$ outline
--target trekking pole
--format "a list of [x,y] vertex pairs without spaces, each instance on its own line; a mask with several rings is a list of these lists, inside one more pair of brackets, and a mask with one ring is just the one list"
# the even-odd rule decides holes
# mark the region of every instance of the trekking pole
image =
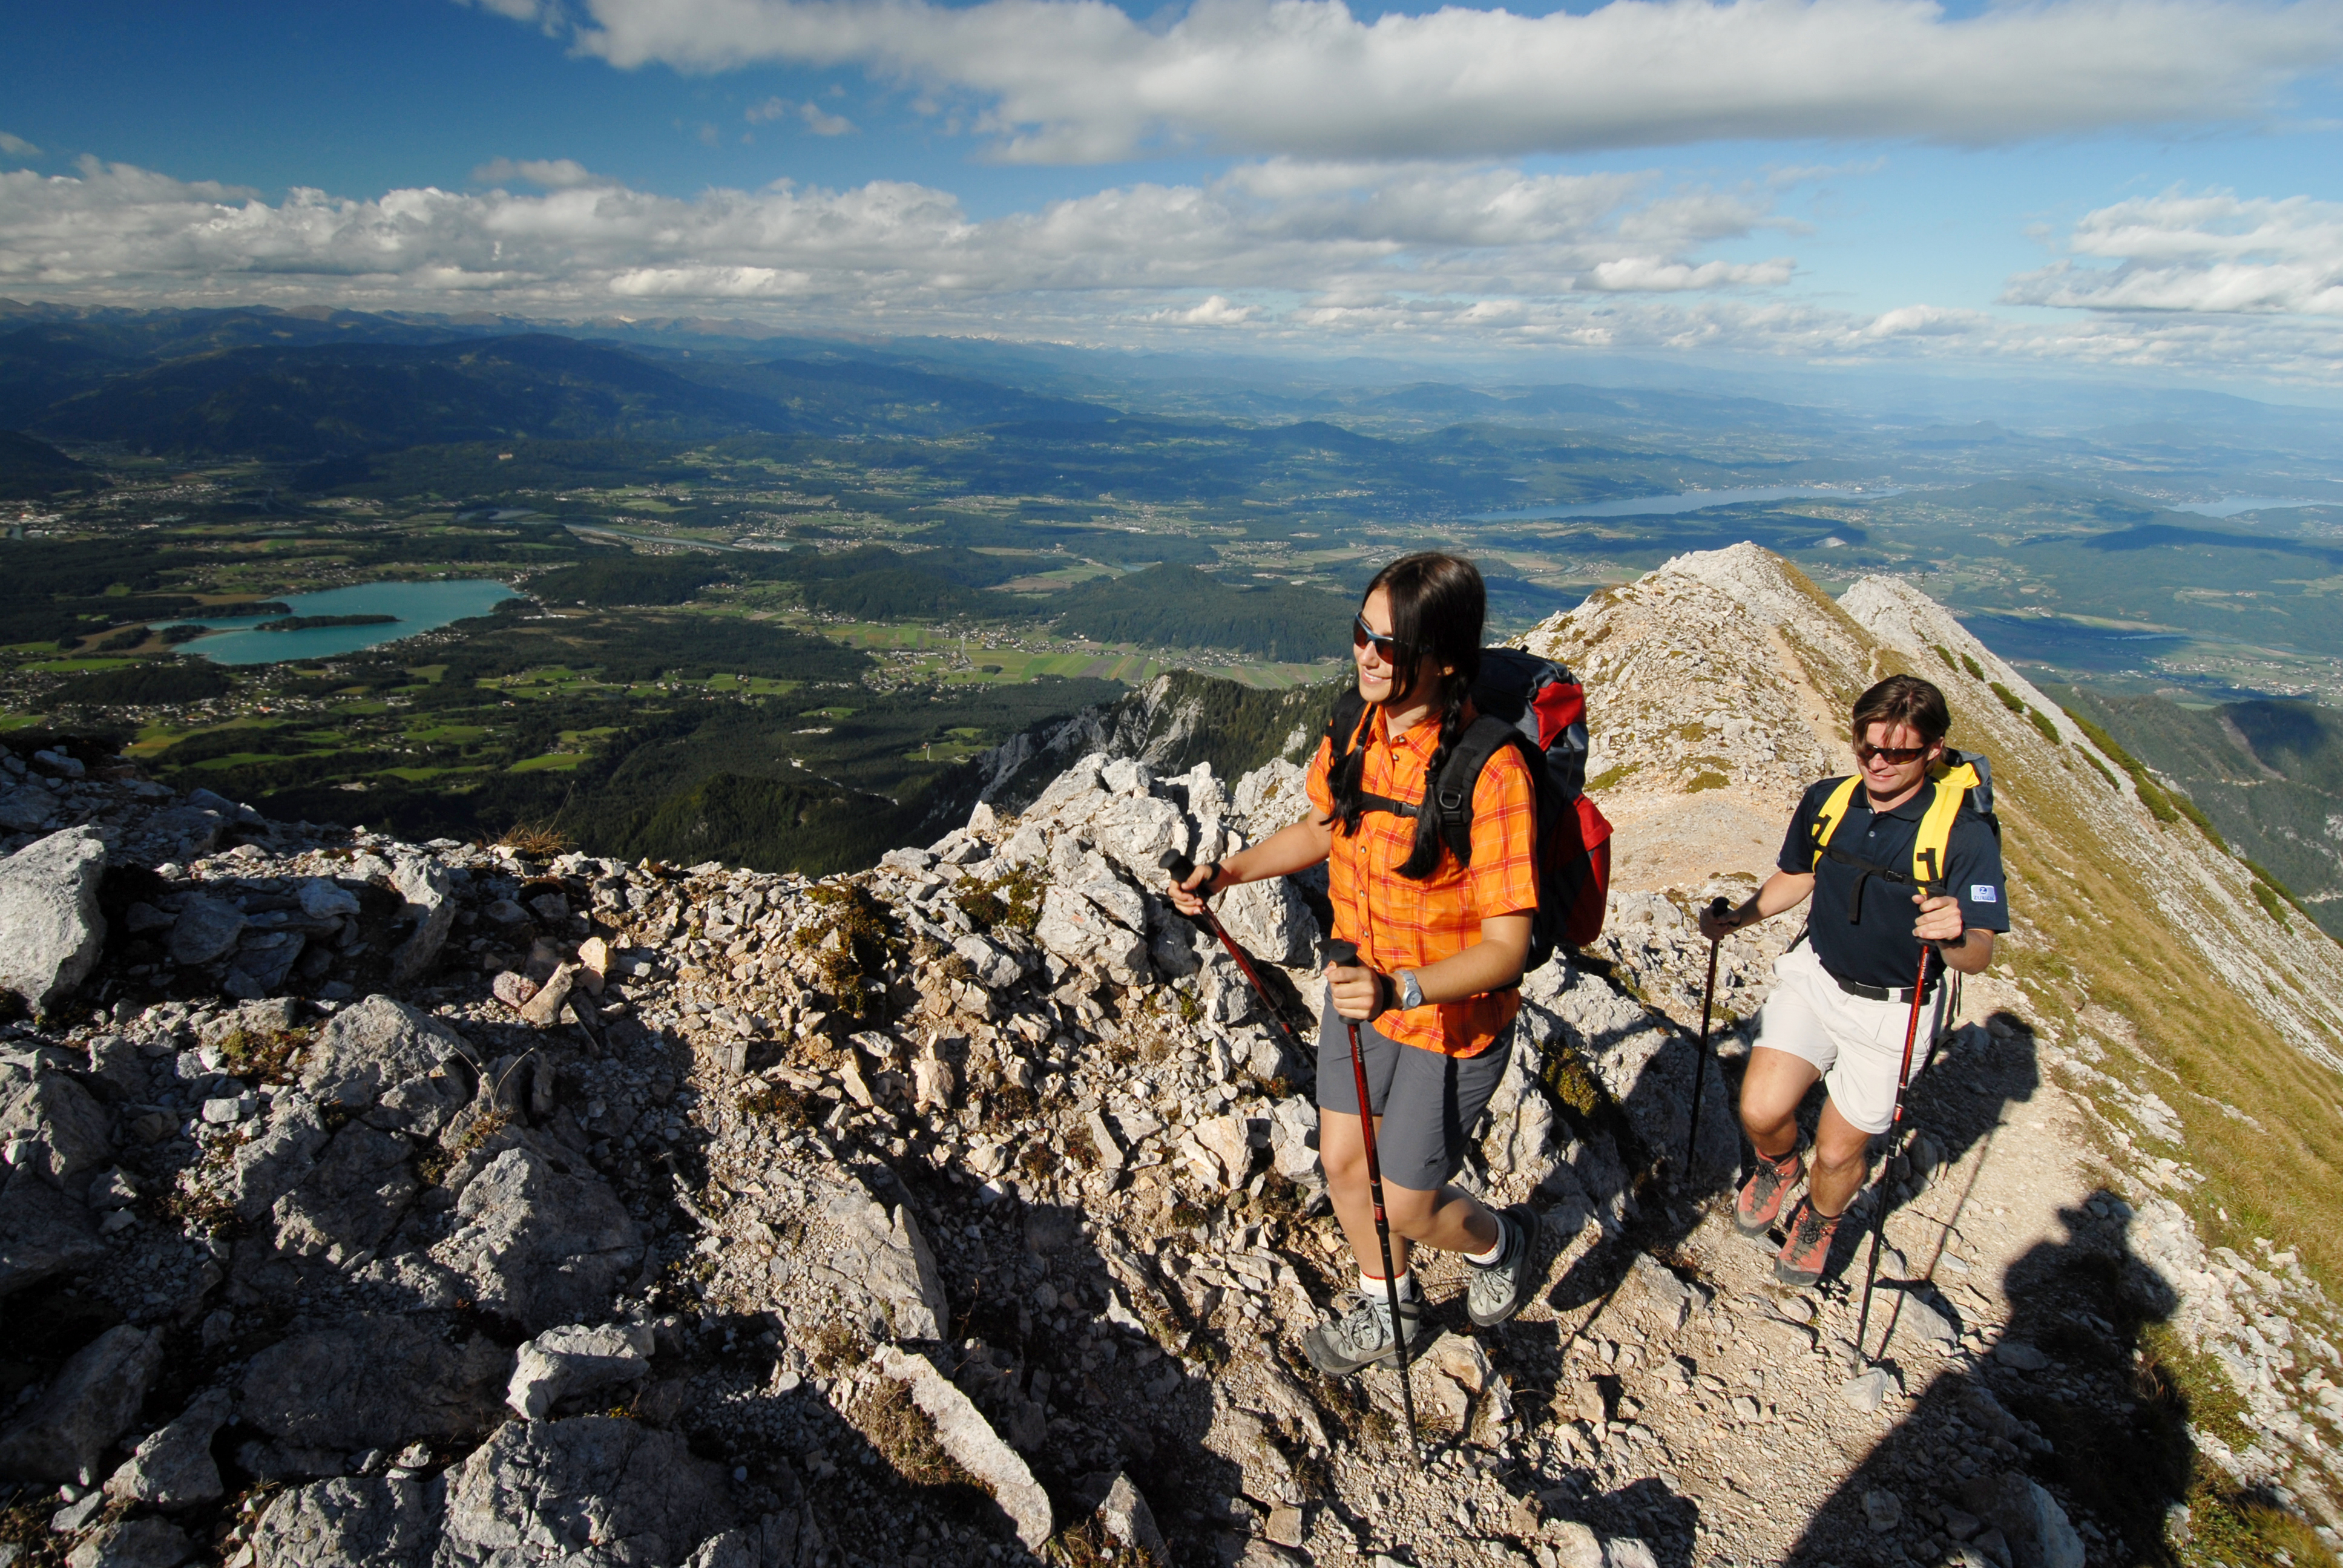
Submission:
[[[1890,1150],[1882,1166],[1894,1158],[1894,1142],[1903,1120],[1904,1098],[1908,1083],[1915,1044],[1923,1007],[1932,943],[1923,942],[1912,996],[1889,1135]],[[1853,1357],[1857,1365],[1866,1360],[1864,1349],[1878,1256],[1882,1245],[1888,1202],[1885,1181],[1877,1195]]]
[[[1295,1030],[1288,1024],[1244,950],[1228,933],[1208,904],[1195,919],[1221,942],[1262,1004],[1274,1025],[1285,1035],[1299,1061],[1307,1061],[1310,1057]],[[1158,859],[1159,869],[1170,873],[1175,881],[1183,885],[1195,868],[1192,859],[1177,849],[1165,851]]]
[[[1400,1382],[1403,1408],[1415,1459],[1420,1467],[1423,1460],[1413,1406],[1397,1283],[1376,1145],[1376,1137],[1356,1020],[1346,1021],[1373,1219],[1383,1269],[1393,1337],[1393,1362]],[[1326,951],[1329,963],[1349,966],[1358,962],[1357,944],[1338,940],[1328,944]]]
[[[1712,1005],[1722,937],[1711,940],[1704,993],[1699,1048],[1694,1068],[1694,1080],[1684,1171],[1688,1181],[1693,1171],[1699,1115],[1707,1064]],[[1727,899],[1718,896],[1712,900],[1707,911],[1713,920],[1723,920],[1732,910]]]

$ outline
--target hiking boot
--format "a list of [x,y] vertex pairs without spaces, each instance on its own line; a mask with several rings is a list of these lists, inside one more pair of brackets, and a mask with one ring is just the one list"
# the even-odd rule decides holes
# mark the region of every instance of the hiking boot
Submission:
[[[1347,1375],[1371,1364],[1392,1361],[1393,1340],[1389,1303],[1386,1294],[1358,1292],[1351,1296],[1354,1303],[1340,1316],[1311,1331],[1304,1338],[1304,1349],[1314,1368],[1330,1376]],[[1404,1296],[1400,1302],[1401,1324],[1410,1359],[1421,1333],[1422,1302],[1419,1296]]]
[[1796,1147],[1777,1160],[1756,1151],[1756,1169],[1736,1195],[1735,1220],[1737,1228],[1744,1236],[1762,1236],[1776,1222],[1792,1185],[1805,1172],[1803,1161]]
[[1788,1226],[1790,1235],[1778,1254],[1775,1271],[1778,1281],[1790,1286],[1805,1286],[1815,1282],[1824,1274],[1840,1217],[1821,1215],[1807,1200],[1802,1198]]
[[1470,1264],[1466,1298],[1469,1319],[1479,1327],[1490,1327],[1508,1321],[1527,1304],[1544,1277],[1535,1265],[1540,1222],[1528,1205],[1515,1205],[1496,1215],[1503,1248],[1497,1261],[1489,1264]]

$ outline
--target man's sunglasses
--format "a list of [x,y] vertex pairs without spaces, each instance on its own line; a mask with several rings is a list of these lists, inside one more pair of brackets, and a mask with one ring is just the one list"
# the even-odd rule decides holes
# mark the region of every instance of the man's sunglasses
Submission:
[[1353,638],[1354,650],[1372,645],[1386,663],[1398,663],[1398,651],[1404,646],[1392,634],[1377,633],[1369,627],[1362,615],[1354,617]]
[[1929,748],[1926,746],[1911,747],[1878,747],[1858,742],[1853,749],[1858,761],[1866,764],[1875,758],[1884,759],[1892,765],[1905,765],[1919,760],[1926,755]]

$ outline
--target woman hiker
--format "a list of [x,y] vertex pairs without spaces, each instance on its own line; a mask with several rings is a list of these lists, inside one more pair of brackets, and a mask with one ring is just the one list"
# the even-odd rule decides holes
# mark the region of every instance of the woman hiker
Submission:
[[1534,864],[1534,782],[1516,748],[1500,748],[1482,773],[1474,792],[1469,866],[1444,848],[1435,810],[1414,811],[1475,713],[1469,697],[1479,668],[1486,593],[1476,568],[1454,556],[1420,552],[1392,562],[1371,582],[1352,629],[1363,722],[1342,749],[1323,739],[1306,776],[1312,813],[1253,847],[1198,869],[1168,890],[1176,907],[1192,916],[1212,892],[1328,862],[1334,938],[1357,944],[1356,966],[1332,965],[1319,1044],[1320,1154],[1332,1206],[1360,1266],[1357,1304],[1307,1335],[1306,1351],[1321,1372],[1342,1376],[1392,1355],[1395,1332],[1376,1238],[1347,1028],[1355,1020],[1372,1100],[1405,1342],[1414,1345],[1422,1308],[1410,1261],[1413,1246],[1463,1252],[1471,1265],[1466,1305],[1474,1323],[1490,1326],[1513,1317],[1540,1282],[1533,1264],[1538,1221],[1526,1205],[1494,1213],[1449,1183],[1505,1067],[1537,898]]
[[[1860,771],[1855,779],[1826,779],[1809,788],[1789,826],[1774,873],[1754,896],[1721,918],[1703,912],[1699,930],[1709,940],[1812,900],[1807,936],[1775,962],[1776,987],[1763,1006],[1741,1092],[1741,1121],[1756,1155],[1755,1171],[1736,1194],[1735,1222],[1745,1236],[1765,1235],[1802,1174],[1808,1189],[1789,1217],[1775,1271],[1784,1283],[1808,1285],[1824,1274],[1839,1221],[1867,1174],[1869,1141],[1893,1126],[1906,1029],[1924,945],[1933,947],[1920,1000],[1927,1005],[1946,969],[1976,975],[1991,964],[1996,933],[2009,927],[1997,831],[1962,798],[1944,820],[1930,812],[1952,780],[1932,781],[1951,720],[1941,689],[1918,677],[1896,675],[1863,692],[1851,711],[1851,738]],[[1800,1155],[1797,1106],[1818,1076],[1827,1091],[1815,1135],[1811,1173]],[[1931,888],[1909,891],[1916,858],[1937,868]]]

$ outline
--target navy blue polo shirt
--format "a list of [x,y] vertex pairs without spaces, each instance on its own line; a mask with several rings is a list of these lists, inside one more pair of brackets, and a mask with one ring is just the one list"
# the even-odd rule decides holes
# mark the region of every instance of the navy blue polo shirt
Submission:
[[[1825,855],[1815,866],[1811,827],[1839,780],[1826,779],[1808,788],[1790,826],[1776,864],[1785,871],[1816,876],[1809,908],[1810,940],[1825,969],[1838,979],[1886,989],[1912,986],[1922,944],[1910,933],[1917,916],[1911,884],[1864,877],[1859,869]],[[1946,847],[1946,889],[1961,901],[1965,927],[2003,932],[2010,927],[1998,838],[1982,817],[1965,805],[1952,825]],[[1866,789],[1857,786],[1830,848],[1909,876],[1917,829],[1938,788],[1932,780],[1891,812],[1874,812]],[[1859,920],[1850,921],[1849,910],[1860,881]],[[1931,953],[1930,974],[1941,972],[1941,956]]]

